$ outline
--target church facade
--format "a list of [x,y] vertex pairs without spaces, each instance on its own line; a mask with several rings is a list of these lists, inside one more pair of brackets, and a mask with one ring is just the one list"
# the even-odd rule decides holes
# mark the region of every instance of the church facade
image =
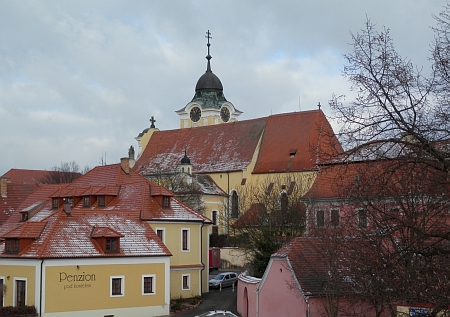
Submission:
[[[197,82],[193,99],[177,112],[180,119],[180,129],[161,131],[155,127],[153,117],[151,126],[138,135],[139,155],[133,168],[138,173],[150,179],[160,176],[167,177],[181,173],[194,182],[200,176],[210,178],[208,188],[219,188],[212,196],[203,191],[201,199],[204,207],[203,214],[213,220],[215,232],[223,234],[229,234],[230,225],[245,211],[238,208],[241,192],[247,187],[266,182],[271,183],[270,178],[286,178],[286,184],[282,184],[277,188],[272,188],[282,195],[288,195],[293,186],[301,187],[301,192],[305,193],[313,183],[317,170],[317,164],[321,159],[340,153],[342,149],[329,123],[321,110],[286,113],[248,120],[239,121],[238,117],[243,113],[224,97],[222,81],[211,71],[210,43],[208,35],[208,50],[206,71]],[[182,160],[186,155],[189,160],[189,168],[184,169]],[[200,193],[205,187],[197,186]],[[168,188],[177,194],[177,189]]]

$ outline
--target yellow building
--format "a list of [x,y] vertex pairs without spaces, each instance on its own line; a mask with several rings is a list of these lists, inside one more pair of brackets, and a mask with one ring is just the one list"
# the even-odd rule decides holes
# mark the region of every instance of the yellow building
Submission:
[[[296,192],[306,192],[312,184],[317,171],[317,164],[321,159],[328,158],[343,151],[329,123],[321,110],[287,113],[249,120],[237,121],[241,112],[224,98],[222,82],[211,70],[208,42],[207,70],[196,83],[194,98],[183,108],[175,112],[180,116],[180,129],[161,131],[155,127],[153,116],[151,126],[140,133],[137,138],[139,145],[139,156],[133,168],[139,174],[149,178],[185,173],[190,174],[194,180],[200,176],[210,178],[210,183],[217,187],[225,194],[215,195],[202,194],[202,202],[205,206],[204,215],[211,219],[221,219],[217,233],[228,234],[229,224],[243,212],[238,210],[239,195],[245,187],[268,181],[272,178],[289,175],[294,180],[273,189],[281,195],[285,193],[289,196],[289,189],[297,185]],[[187,156],[189,163],[183,171],[183,161]]]
[[[177,201],[169,191],[152,183],[129,169],[128,160],[124,159],[120,164],[97,167],[70,184],[42,186],[30,196],[0,228],[0,284],[4,290],[0,302],[4,306],[34,305],[42,316],[151,316],[168,315],[172,288],[177,296],[189,297],[200,294],[208,288],[202,288],[202,271],[207,271],[207,249],[202,249],[202,241],[209,231],[210,221]],[[172,266],[171,256],[184,265]],[[171,253],[166,244],[175,252]]]

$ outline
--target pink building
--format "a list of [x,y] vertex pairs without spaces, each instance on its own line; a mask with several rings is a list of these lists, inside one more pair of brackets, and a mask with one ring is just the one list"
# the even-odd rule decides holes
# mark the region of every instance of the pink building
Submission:
[[[324,255],[325,247],[323,240],[314,238],[298,237],[287,244],[272,256],[262,279],[258,279],[244,275],[239,276],[237,295],[237,310],[244,317],[294,317],[310,317],[347,316],[351,314],[357,314],[370,307],[345,294],[345,283],[331,283],[333,266],[329,258]],[[333,289],[331,285],[340,285],[339,289]]]

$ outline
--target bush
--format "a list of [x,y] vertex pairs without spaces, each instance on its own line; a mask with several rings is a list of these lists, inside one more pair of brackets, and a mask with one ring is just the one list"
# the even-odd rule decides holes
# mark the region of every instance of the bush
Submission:
[[9,306],[5,307],[0,307],[0,315],[1,317],[5,316],[37,316],[37,311],[35,306],[22,306],[18,307]]

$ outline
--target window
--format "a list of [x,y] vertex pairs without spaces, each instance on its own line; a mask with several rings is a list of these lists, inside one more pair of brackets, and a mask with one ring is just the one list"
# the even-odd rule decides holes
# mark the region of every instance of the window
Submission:
[[16,238],[7,238],[6,240],[5,253],[10,253],[15,254],[19,253],[19,240]]
[[16,280],[15,281],[15,306],[25,306],[26,304],[26,280],[22,279],[18,279]]
[[58,198],[53,198],[52,201],[52,207],[53,209],[57,209],[59,206]]
[[115,297],[124,296],[124,277],[122,276],[112,276],[110,280],[110,291],[111,297]]
[[154,295],[155,293],[155,275],[143,275],[143,295]]
[[182,229],[182,251],[189,251],[190,244],[189,241],[189,229]]
[[4,280],[2,276],[0,279],[0,307],[3,307],[4,305],[3,301],[4,291]]
[[288,210],[288,196],[286,192],[282,192],[280,198],[280,207],[282,212],[286,213]]
[[357,212],[357,225],[359,229],[364,229],[368,227],[367,211],[364,209],[359,209]]
[[270,194],[273,188],[274,184],[275,183],[271,183],[268,185],[268,189],[267,187],[265,194],[268,195]]
[[338,209],[331,209],[330,214],[330,218],[331,226],[334,227],[339,227],[340,225],[340,210]]
[[85,196],[84,199],[83,206],[86,207],[90,207],[90,198],[89,196]]
[[163,208],[169,208],[169,197],[167,196],[163,196]]
[[325,225],[325,214],[324,210],[316,210],[316,227],[324,227]]
[[213,212],[212,210],[212,217],[213,225],[217,225],[218,223],[218,213],[215,209]]
[[231,218],[238,218],[239,213],[238,210],[238,195],[236,191],[233,191],[231,197]]
[[182,277],[182,289],[185,290],[189,290],[190,288],[190,275],[188,274],[183,274]]
[[165,230],[162,228],[156,228],[156,231],[157,235],[164,244],[165,242]]
[[110,239],[106,239],[106,252],[113,253],[118,252],[118,239],[116,238],[112,238]]
[[104,207],[105,205],[105,196],[103,195],[99,196],[98,197],[98,206],[100,207]]

